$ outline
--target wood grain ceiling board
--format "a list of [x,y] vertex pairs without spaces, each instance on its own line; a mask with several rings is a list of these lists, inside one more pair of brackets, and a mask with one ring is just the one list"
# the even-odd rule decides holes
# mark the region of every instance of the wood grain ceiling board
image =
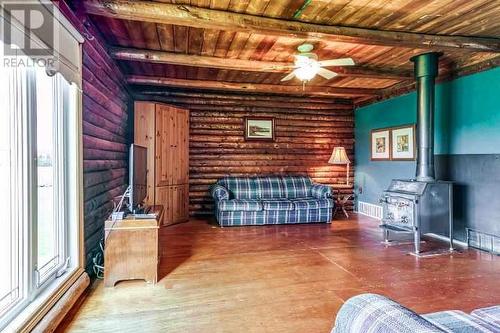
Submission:
[[[191,6],[290,20],[344,26],[385,30],[467,36],[500,38],[500,1],[478,0],[314,0],[304,7],[305,0],[164,0],[156,2]],[[235,59],[276,62],[292,62],[297,46],[306,41],[302,38],[283,37],[249,32],[227,31],[111,18],[100,16],[90,16],[110,45],[145,50],[157,50],[184,54],[216,57],[230,60]],[[120,68],[129,75],[147,75],[190,80],[216,80],[226,82],[285,85],[296,85],[296,80],[280,82],[285,73],[257,72],[246,72],[242,70],[223,69],[119,60]],[[311,42],[320,60],[345,57],[352,57],[358,65],[376,68],[386,68],[401,72],[412,71],[411,57],[430,49],[348,43],[311,38],[306,42]],[[484,69],[483,63],[494,67],[499,63],[498,54],[458,49],[446,50],[440,62],[440,77],[451,76],[453,71],[462,73],[479,68]],[[408,86],[409,82],[389,77],[350,77],[343,75],[327,81],[319,76],[307,84],[310,85],[351,88],[386,89],[393,87]],[[297,18],[293,17],[300,8],[300,14]]]
[[[337,24],[347,26],[366,27],[387,30],[394,30],[436,33],[446,33],[482,36],[498,36],[500,32],[500,24],[497,19],[500,8],[498,1],[484,0],[359,0],[318,0],[310,2],[297,19],[301,21],[325,24]],[[269,17],[276,17],[286,19],[291,19],[296,11],[305,2],[297,0],[230,0],[216,0],[166,1],[159,1],[161,2],[190,5],[203,8],[209,8]]]
[[[166,77],[195,80],[211,80],[214,78],[221,81],[242,83],[249,82],[268,84],[278,84],[294,86],[301,83],[295,79],[285,82],[280,82],[281,78],[286,74],[280,73],[246,72],[245,71],[225,70],[211,69],[204,74],[199,71],[195,71],[198,67],[185,66],[162,64],[151,64],[151,67],[146,70],[135,64],[137,62],[119,62],[133,65],[123,69],[127,75],[156,76],[162,73]],[[341,87],[356,88],[369,88],[380,89],[389,87],[399,82],[399,80],[376,79],[364,78],[352,78],[346,77],[327,80],[317,77],[308,83],[308,85],[321,86]]]
[[[497,1],[484,0],[363,0],[318,0],[310,2],[297,19],[304,22],[373,28],[384,30],[395,30],[434,33],[444,33],[444,29],[450,29],[460,23],[457,30],[453,34],[461,34],[483,36],[498,36],[500,25],[497,19],[500,6]],[[212,0],[208,6],[206,1],[191,1],[191,5],[203,8],[213,8],[261,16],[292,19],[294,14],[302,5],[305,1],[293,0],[283,0],[263,1],[259,0],[243,1],[232,0],[228,7],[227,0]],[[482,34],[485,30],[493,31],[489,34]]]
[[[100,25],[101,30],[108,39],[120,46],[139,48],[161,49],[168,51],[174,51],[183,53],[245,59],[264,60],[292,61],[293,56],[296,52],[296,47],[301,41],[283,37],[278,38],[254,34],[249,35],[245,33],[230,33],[221,31],[156,24],[156,29],[152,28],[153,24],[149,23],[124,20],[108,19],[103,19]],[[321,42],[313,42],[316,54],[322,59],[348,56],[353,57],[358,63],[368,63],[373,61],[375,65],[385,64],[390,65],[405,65],[411,68],[411,63],[407,60],[413,55],[424,52],[424,49],[416,49],[363,45],[335,42]],[[445,54],[457,62],[463,55],[463,50],[449,51]],[[487,58],[493,56],[487,53],[477,53],[467,52],[467,58]],[[377,63],[377,59],[381,59],[382,63]],[[394,60],[400,59],[399,63]]]

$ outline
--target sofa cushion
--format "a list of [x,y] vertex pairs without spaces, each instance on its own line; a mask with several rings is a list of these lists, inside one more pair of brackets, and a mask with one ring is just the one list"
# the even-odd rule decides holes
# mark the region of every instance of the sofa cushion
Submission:
[[292,210],[294,209],[294,205],[290,200],[284,199],[277,199],[275,200],[262,200],[263,209],[266,210]]
[[310,178],[305,176],[282,176],[282,182],[284,190],[284,196],[289,199],[309,197],[311,196],[311,190],[312,182]]
[[218,209],[221,211],[258,211],[262,210],[262,205],[259,200],[251,199],[233,199],[229,200],[222,200],[218,202]]
[[383,296],[374,294],[362,294],[351,298],[344,303],[337,314],[334,327],[331,333],[359,333],[363,332],[382,333],[442,333],[443,331],[430,322],[414,312],[395,302]]
[[295,205],[295,209],[299,210],[308,209],[330,208],[333,208],[333,200],[331,199],[320,199],[309,197],[310,198],[306,198],[292,199],[293,204]]
[[260,197],[258,188],[255,181],[255,178],[245,177],[227,177],[219,180],[218,184],[226,188],[230,193],[230,197],[236,199],[257,199]]
[[484,308],[477,309],[472,312],[471,315],[482,320],[482,321],[486,322],[495,327],[500,331],[500,305],[496,305],[498,306],[495,306]]
[[421,316],[441,329],[446,332],[460,332],[483,333],[491,333],[498,332],[498,329],[491,325],[475,317],[458,310],[449,310],[422,315],[424,316]]
[[285,194],[281,177],[276,177],[271,176],[267,177],[263,177],[255,178],[255,182],[258,189],[259,195],[260,198],[269,199],[285,198]]

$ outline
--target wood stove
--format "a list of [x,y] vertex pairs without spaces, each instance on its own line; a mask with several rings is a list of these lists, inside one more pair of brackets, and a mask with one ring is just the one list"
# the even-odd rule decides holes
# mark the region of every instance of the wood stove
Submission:
[[420,256],[421,235],[429,233],[449,237],[450,241],[450,250],[453,250],[453,187],[452,182],[436,181],[434,167],[434,97],[435,79],[438,73],[438,65],[439,53],[427,53],[416,56],[411,59],[414,63],[417,86],[417,156],[416,179],[404,180],[393,180],[380,200],[383,206],[383,216],[381,227],[384,232],[384,242],[389,245],[391,233],[413,233],[414,254]]
[[449,237],[450,241],[450,250],[453,250],[453,216],[452,212],[453,204],[453,188],[452,183],[440,181],[425,182],[413,180],[393,180],[388,188],[383,194],[381,201],[383,208],[383,217],[381,226],[384,231],[384,242],[390,245],[390,233],[413,233],[414,239],[414,254],[420,255],[420,251],[421,235],[430,233]]

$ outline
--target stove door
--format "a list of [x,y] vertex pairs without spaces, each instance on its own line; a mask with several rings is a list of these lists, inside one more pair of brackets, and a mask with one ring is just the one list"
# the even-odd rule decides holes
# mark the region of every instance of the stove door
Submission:
[[414,217],[415,216],[414,211],[415,207],[414,200],[405,197],[394,195],[386,194],[383,207],[383,223],[385,224],[394,226],[400,228],[406,229],[410,231],[414,228],[415,224]]

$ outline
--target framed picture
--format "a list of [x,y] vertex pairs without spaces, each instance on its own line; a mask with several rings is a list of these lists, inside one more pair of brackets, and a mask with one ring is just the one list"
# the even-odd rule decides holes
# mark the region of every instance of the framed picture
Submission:
[[249,141],[253,140],[266,141],[274,141],[275,137],[274,130],[274,118],[264,117],[245,117],[245,140]]
[[371,131],[371,138],[370,142],[371,148],[371,160],[390,160],[390,148],[391,146],[390,141],[391,137],[390,133],[390,129],[379,129]]
[[416,156],[415,129],[415,125],[404,125],[406,126],[395,127],[391,129],[391,135],[392,147],[391,156],[392,160],[414,160]]

